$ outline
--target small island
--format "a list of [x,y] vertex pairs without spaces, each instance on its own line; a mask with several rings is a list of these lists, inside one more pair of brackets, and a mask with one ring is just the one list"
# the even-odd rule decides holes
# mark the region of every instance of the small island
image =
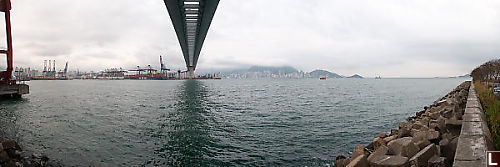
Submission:
[[346,78],[355,78],[361,79],[365,78],[357,74],[356,74],[348,77]]

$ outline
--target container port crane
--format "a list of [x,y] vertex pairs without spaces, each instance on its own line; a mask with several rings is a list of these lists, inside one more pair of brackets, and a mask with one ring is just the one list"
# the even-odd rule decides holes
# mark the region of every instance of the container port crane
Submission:
[[64,70],[61,71],[60,69],[58,73],[60,77],[67,77],[68,62],[66,62]]
[[160,67],[161,65],[160,70],[162,74],[166,74],[169,70],[170,72],[170,69],[166,68],[163,62],[162,57],[160,54]]
[[27,78],[30,80],[70,80],[73,78],[68,77],[67,72],[68,66],[68,62],[66,62],[64,70],[61,70],[57,71],[56,68],[56,61],[54,60],[44,60],[44,63],[43,72],[41,76],[31,76]]
[[69,62],[66,62],[65,67],[63,73],[64,71],[63,76],[66,77],[67,77],[68,63]]

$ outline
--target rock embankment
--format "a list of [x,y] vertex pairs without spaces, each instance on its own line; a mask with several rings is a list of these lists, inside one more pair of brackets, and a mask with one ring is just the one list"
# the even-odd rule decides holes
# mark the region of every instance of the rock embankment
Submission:
[[424,107],[423,111],[417,112],[415,116],[407,117],[407,122],[399,123],[399,129],[392,129],[390,134],[380,133],[368,146],[356,145],[351,157],[347,158],[341,155],[337,156],[335,162],[335,167],[391,167],[422,166],[452,166],[462,125],[462,117],[464,113],[467,101],[468,93],[471,83],[468,81],[461,84],[445,96],[435,101],[432,105]]
[[4,140],[0,137],[0,167],[41,167],[46,166],[48,159],[47,157],[39,154],[33,154],[29,156],[25,155],[25,154],[17,143],[17,142],[10,140]]

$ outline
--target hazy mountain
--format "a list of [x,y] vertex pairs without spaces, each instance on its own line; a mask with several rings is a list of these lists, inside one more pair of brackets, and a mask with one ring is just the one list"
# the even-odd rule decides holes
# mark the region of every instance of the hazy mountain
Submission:
[[348,77],[346,78],[365,78],[357,74],[356,74]]
[[222,76],[230,78],[303,78],[304,76],[304,72],[298,70],[293,67],[289,66],[282,66],[278,67],[268,66],[251,66],[250,68],[246,69],[239,69],[220,73]]
[[470,74],[466,74],[459,76],[445,77],[433,77],[436,78],[471,78]]
[[309,77],[317,78],[321,77],[334,78],[343,78],[342,76],[335,73],[330,72],[325,70],[315,70],[313,71],[309,73],[307,73],[311,76]]
[[[293,67],[289,66],[281,66],[277,67],[273,66],[252,66],[247,69],[238,69],[230,71],[220,73],[227,77],[236,78],[318,78],[322,77],[333,78],[344,78],[344,76],[325,70],[315,70],[311,72],[307,73],[300,71]],[[346,78],[364,78],[356,73],[355,75]]]
[[269,72],[273,74],[285,74],[298,73],[299,71],[293,67],[289,66],[274,67],[270,66],[252,66],[246,71],[251,72]]

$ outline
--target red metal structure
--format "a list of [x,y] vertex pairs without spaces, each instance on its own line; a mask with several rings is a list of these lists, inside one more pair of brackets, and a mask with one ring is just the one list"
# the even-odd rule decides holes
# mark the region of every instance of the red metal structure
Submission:
[[[5,16],[6,28],[7,46],[7,50],[0,50],[0,54],[6,54],[7,62],[7,67],[6,71],[4,71],[0,72],[0,81],[3,83],[12,84],[12,80],[13,62],[13,54],[12,41],[11,26],[10,15],[11,5],[11,1],[9,0],[0,0],[0,12],[4,12]],[[15,85],[15,80],[14,83]]]
[[0,99],[7,98],[20,98],[22,94],[29,94],[29,86],[21,83],[19,84],[15,82],[17,81],[12,79],[13,65],[13,49],[11,29],[10,13],[11,7],[11,0],[0,0],[0,12],[4,12],[5,16],[6,29],[7,45],[7,50],[0,50],[0,54],[5,54],[7,59],[7,67],[6,71],[0,71]]

